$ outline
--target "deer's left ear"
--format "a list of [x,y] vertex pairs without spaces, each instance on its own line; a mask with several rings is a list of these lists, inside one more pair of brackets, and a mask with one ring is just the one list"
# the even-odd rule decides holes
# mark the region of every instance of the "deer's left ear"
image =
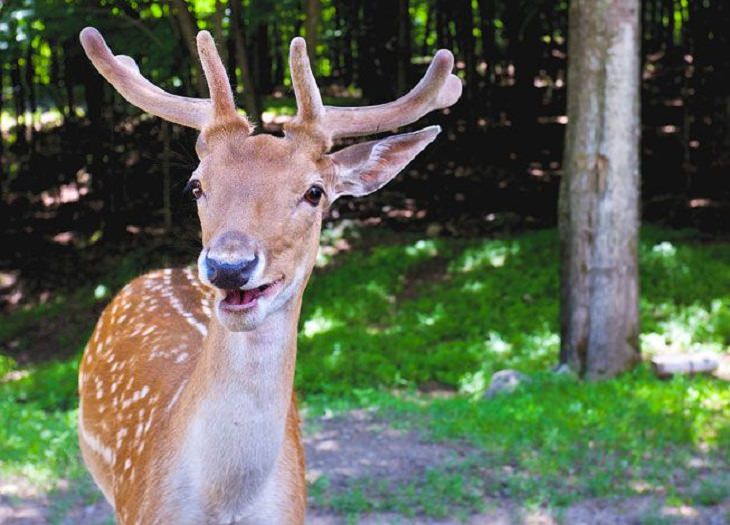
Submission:
[[361,196],[369,194],[381,188],[409,164],[411,160],[436,138],[442,129],[438,126],[431,126],[417,132],[391,136],[380,140],[366,142],[347,147],[331,155],[336,171],[335,192],[334,199],[343,195]]

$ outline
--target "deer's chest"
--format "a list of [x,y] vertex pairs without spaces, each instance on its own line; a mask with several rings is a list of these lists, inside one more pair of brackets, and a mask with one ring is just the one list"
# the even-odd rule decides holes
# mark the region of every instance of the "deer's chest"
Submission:
[[205,522],[226,523],[245,522],[244,516],[258,511],[257,506],[265,498],[266,487],[270,485],[276,463],[282,449],[285,423],[279,400],[270,398],[262,392],[238,392],[220,386],[210,400],[202,401],[190,421],[190,425],[183,439],[182,454],[175,458],[170,480],[177,504],[187,508],[185,515],[202,515]]

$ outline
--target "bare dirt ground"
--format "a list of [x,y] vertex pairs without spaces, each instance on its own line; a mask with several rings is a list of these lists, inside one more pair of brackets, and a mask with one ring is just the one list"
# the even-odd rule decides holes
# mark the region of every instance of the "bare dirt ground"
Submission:
[[[451,465],[477,452],[463,443],[433,443],[416,430],[402,430],[367,411],[357,410],[342,415],[310,419],[305,426],[305,444],[307,452],[308,481],[314,483],[326,476],[328,492],[346,491],[352,480],[373,479],[394,487],[419,479],[430,469]],[[505,497],[485,498],[482,512],[456,513],[450,518],[407,517],[397,513],[379,513],[348,517],[321,506],[320,497],[310,495],[310,507],[307,523],[314,525],[335,525],[357,523],[365,525],[388,524],[407,524],[442,525],[464,523],[478,525],[550,525],[559,523],[580,525],[671,524],[723,525],[730,523],[730,500],[711,506],[669,506],[660,498],[648,496],[606,500],[585,500],[562,509],[531,508]],[[114,523],[111,508],[100,496],[96,502],[88,504],[89,496],[79,497],[79,491],[62,483],[59,489],[50,494],[40,492],[24,479],[0,479],[0,525],[42,525],[56,523],[67,525],[106,525]]]

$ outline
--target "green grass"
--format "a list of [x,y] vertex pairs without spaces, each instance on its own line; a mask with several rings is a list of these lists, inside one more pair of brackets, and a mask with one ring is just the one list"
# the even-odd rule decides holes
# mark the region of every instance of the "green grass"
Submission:
[[442,519],[455,513],[462,517],[484,510],[487,484],[480,476],[480,466],[476,459],[471,458],[459,463],[426,470],[421,477],[403,482],[393,483],[383,479],[369,478],[357,478],[344,490],[333,490],[330,485],[330,480],[324,475],[310,486],[310,498],[319,508],[325,508],[350,517],[354,520],[358,516],[365,513],[380,512],[391,512],[407,517],[419,515]]
[[690,465],[700,457],[710,464],[705,470],[720,471],[727,469],[727,452],[730,448],[730,387],[716,380],[705,378],[679,378],[666,382],[658,382],[645,368],[641,368],[616,380],[597,383],[581,383],[569,378],[542,373],[533,376],[533,381],[510,396],[476,401],[464,397],[423,402],[402,400],[388,404],[383,410],[394,418],[424,428],[437,440],[466,439],[486,453],[484,464],[497,471],[502,465],[511,465],[514,470],[501,476],[508,494],[520,500],[564,504],[583,498],[633,494],[645,492],[663,494],[672,488],[690,494],[692,480],[708,474]]
[[[315,277],[305,297],[297,374],[298,387],[305,392],[348,396],[353,388],[408,387],[434,380],[457,387],[465,393],[480,392],[494,371],[511,366],[527,372],[544,370],[555,363],[559,344],[557,330],[558,308],[558,245],[555,231],[542,231],[502,240],[409,240],[402,244],[380,245],[365,253],[358,251],[341,256],[336,267]],[[704,245],[692,242],[692,233],[647,230],[641,246],[642,278],[642,343],[648,353],[670,348],[726,350],[730,344],[730,250],[727,244]],[[424,272],[432,272],[435,265],[438,271],[428,279],[420,279]]]
[[[730,444],[730,389],[725,382],[703,377],[657,381],[644,366],[613,381],[583,383],[547,372],[557,359],[558,273],[556,232],[540,231],[496,240],[421,239],[407,234],[375,239],[373,232],[351,242],[357,249],[337,255],[325,268],[316,271],[306,294],[302,313],[296,385],[310,414],[372,404],[401,424],[416,426],[437,440],[467,440],[481,455],[481,467],[491,474],[486,477],[465,466],[435,474],[395,490],[380,490],[377,480],[359,480],[344,491],[332,491],[322,480],[312,491],[323,505],[351,515],[376,509],[434,515],[476,509],[473,495],[500,494],[536,504],[565,505],[578,498],[644,493],[673,494],[700,505],[728,498],[705,481],[692,485],[697,457],[710,466],[701,471],[712,479],[727,475]],[[645,229],[641,242],[642,346],[649,353],[675,349],[728,351],[730,344],[730,243],[699,243],[692,232]],[[75,431],[76,356],[64,362],[48,363],[26,370],[19,379],[0,383],[0,474],[21,474],[43,483],[80,474]],[[95,284],[45,306],[18,311],[4,317],[0,326],[0,342],[31,346],[33,339],[22,335],[49,323],[63,328],[53,333],[58,345],[80,352],[95,320],[92,316],[64,324],[70,312],[91,310],[96,302]],[[480,397],[493,371],[513,367],[531,375],[533,381],[513,394],[483,401]],[[434,399],[415,393],[419,385],[435,382],[458,393],[451,399]],[[126,264],[104,284],[113,291],[138,270],[136,260]],[[17,368],[11,360],[0,358],[1,375]]]

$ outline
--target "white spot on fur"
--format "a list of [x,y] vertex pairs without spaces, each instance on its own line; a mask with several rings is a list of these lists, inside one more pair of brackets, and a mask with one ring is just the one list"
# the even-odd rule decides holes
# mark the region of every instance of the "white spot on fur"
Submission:
[[100,438],[87,429],[84,423],[83,408],[83,403],[80,401],[80,406],[78,422],[79,432],[82,439],[89,447],[92,450],[102,457],[103,460],[108,464],[112,464],[114,460],[114,454],[111,448],[104,445]]
[[178,400],[184,388],[188,381],[189,380],[184,380],[180,385],[172,397],[165,410],[168,412],[171,410]]

